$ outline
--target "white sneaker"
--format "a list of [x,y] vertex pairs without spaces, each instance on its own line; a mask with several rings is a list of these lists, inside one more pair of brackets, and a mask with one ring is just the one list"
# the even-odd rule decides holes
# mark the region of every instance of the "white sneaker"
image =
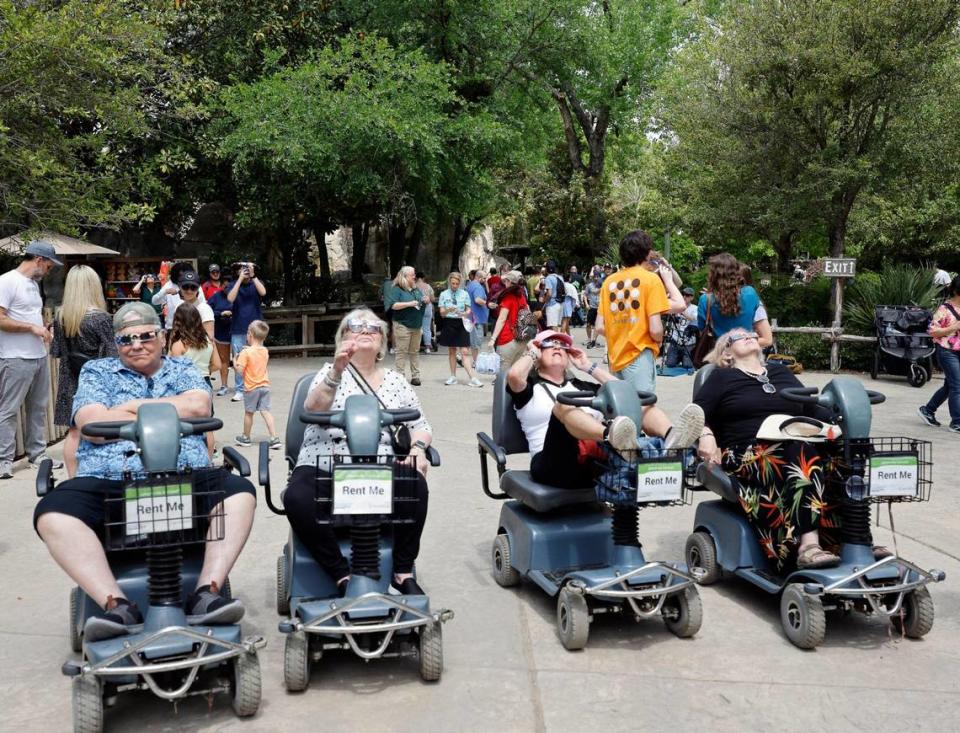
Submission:
[[0,461],[0,479],[13,479],[13,469],[12,462],[8,461]]
[[443,383],[448,386],[453,385],[455,385],[459,383],[457,378],[455,376],[451,376]]
[[228,388],[225,386],[223,386],[217,390],[215,394],[217,395],[215,396],[225,396],[228,392]]
[[612,419],[608,425],[607,430],[607,442],[615,449],[619,451],[632,450],[638,450],[637,433],[637,429],[632,419],[625,416],[619,416]]
[[243,392],[235,392],[231,399],[232,402],[238,402],[243,400]]
[[46,451],[29,460],[29,464],[34,468],[39,468],[40,464],[45,460],[49,458],[52,462],[52,469],[62,469],[64,466],[63,462],[50,456]]
[[667,436],[664,444],[667,449],[682,449],[690,447],[699,438],[704,426],[705,419],[703,410],[699,405],[691,403],[684,408],[679,415],[677,421]]
[[483,382],[476,377],[473,377],[468,383],[469,386],[478,388],[483,387]]

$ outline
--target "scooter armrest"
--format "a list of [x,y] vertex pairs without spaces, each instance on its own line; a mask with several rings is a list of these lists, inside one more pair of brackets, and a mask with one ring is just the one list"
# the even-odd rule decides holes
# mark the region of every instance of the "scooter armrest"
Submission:
[[502,472],[506,465],[506,453],[500,446],[495,443],[493,439],[484,432],[477,433],[479,447],[482,451],[494,458],[497,463],[498,471]]
[[263,441],[259,443],[258,478],[259,485],[264,488],[264,494],[268,506],[275,514],[282,515],[286,514],[284,509],[274,505],[272,497],[270,477],[269,473],[270,453],[270,447],[268,442]]
[[697,479],[701,484],[715,493],[724,499],[731,502],[737,502],[739,499],[738,493],[734,487],[729,477],[718,464],[703,462],[697,467]]
[[440,455],[436,448],[431,445],[426,448],[425,455],[430,465],[434,467],[437,467],[441,465],[441,460]]
[[240,476],[246,477],[251,475],[251,469],[249,461],[243,456],[232,446],[225,446],[222,450],[224,464],[230,469],[235,469]]
[[42,497],[54,489],[54,482],[52,472],[53,462],[50,458],[42,460],[39,465],[36,481],[36,493],[38,497]]

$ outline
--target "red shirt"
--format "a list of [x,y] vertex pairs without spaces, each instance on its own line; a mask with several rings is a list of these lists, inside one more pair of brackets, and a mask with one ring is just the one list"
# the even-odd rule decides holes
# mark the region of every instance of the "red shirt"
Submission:
[[511,292],[508,292],[501,297],[499,302],[502,312],[506,312],[507,316],[502,329],[497,339],[496,345],[501,346],[505,345],[513,341],[515,337],[515,330],[519,311],[523,308],[529,307],[526,299],[521,291],[518,289]]
[[207,280],[202,284],[202,288],[205,299],[209,300],[215,292],[222,289],[223,285],[223,281],[221,281],[219,285],[211,280]]

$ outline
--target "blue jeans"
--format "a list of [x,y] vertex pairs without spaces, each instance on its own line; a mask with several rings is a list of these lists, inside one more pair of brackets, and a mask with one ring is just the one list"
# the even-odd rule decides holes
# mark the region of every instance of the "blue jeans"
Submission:
[[947,400],[952,426],[960,426],[960,352],[944,348],[938,344],[936,348],[936,355],[945,378],[944,383],[932,396],[925,407],[933,414]]
[[[247,345],[246,338],[246,333],[242,334],[231,334],[231,353],[236,364],[236,358],[240,351]],[[244,389],[242,375],[240,372],[235,369],[235,388],[237,393],[243,393]]]
[[432,345],[432,334],[433,312],[433,303],[429,303],[424,306],[424,310],[422,326],[422,343],[428,350]]

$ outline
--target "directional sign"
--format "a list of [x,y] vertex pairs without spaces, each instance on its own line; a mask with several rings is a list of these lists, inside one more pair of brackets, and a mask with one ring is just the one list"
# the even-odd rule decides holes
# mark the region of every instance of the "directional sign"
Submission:
[[855,276],[856,272],[856,258],[825,258],[823,261],[823,275],[827,277],[842,278],[851,278]]

